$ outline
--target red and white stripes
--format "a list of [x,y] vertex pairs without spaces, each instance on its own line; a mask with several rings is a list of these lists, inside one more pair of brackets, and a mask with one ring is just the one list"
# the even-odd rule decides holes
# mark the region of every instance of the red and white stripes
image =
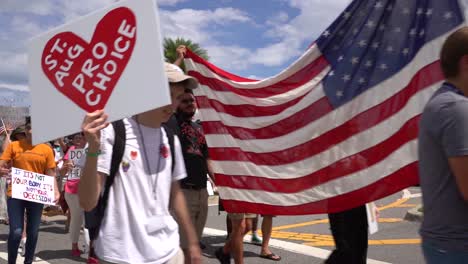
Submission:
[[426,102],[443,80],[438,61],[438,53],[448,33],[426,44],[405,68],[391,78],[366,91],[345,105],[334,109],[325,95],[320,81],[331,71],[329,65],[316,45],[312,45],[302,57],[278,75],[261,81],[251,80],[233,75],[222,70],[189,52],[185,64],[189,73],[200,81],[200,88],[195,91],[220,193],[227,211],[285,215],[294,215],[333,212],[351,208],[388,195],[417,183],[417,130],[419,117]]

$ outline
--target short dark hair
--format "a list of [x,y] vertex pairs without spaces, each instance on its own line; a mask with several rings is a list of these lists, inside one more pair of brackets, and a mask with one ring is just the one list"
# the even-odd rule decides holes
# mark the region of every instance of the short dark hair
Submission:
[[459,64],[460,60],[464,55],[468,55],[468,27],[464,27],[459,29],[453,33],[448,37],[443,45],[440,55],[441,68],[445,77],[446,78],[450,78],[457,77],[459,73]]

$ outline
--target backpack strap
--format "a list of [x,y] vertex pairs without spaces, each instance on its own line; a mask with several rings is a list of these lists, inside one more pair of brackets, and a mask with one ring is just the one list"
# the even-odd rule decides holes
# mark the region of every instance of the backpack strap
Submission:
[[104,212],[107,206],[109,195],[110,189],[114,182],[115,177],[117,173],[125,151],[126,135],[125,126],[123,120],[117,120],[112,123],[113,129],[114,127],[115,137],[112,152],[111,164],[110,173],[106,179],[104,193],[103,193],[101,206],[102,216],[104,216]]
[[174,171],[176,162],[175,155],[174,137],[176,136],[173,129],[164,124],[163,126],[166,132],[166,133],[170,147],[170,151],[172,160],[172,165],[171,163],[172,168],[171,168],[173,173]]
[[85,225],[89,230],[90,238],[93,240],[97,239],[102,221],[104,217],[107,206],[110,190],[110,189],[114,182],[115,177],[117,173],[124,154],[126,141],[126,135],[125,126],[123,120],[119,120],[112,123],[114,129],[115,135],[114,144],[112,149],[112,153],[110,173],[106,178],[104,190],[103,195],[99,199],[96,207],[91,211],[85,213]]

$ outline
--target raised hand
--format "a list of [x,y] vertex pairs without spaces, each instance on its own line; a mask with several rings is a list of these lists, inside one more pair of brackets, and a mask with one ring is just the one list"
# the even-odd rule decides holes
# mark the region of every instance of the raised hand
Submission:
[[89,145],[89,150],[93,152],[100,149],[100,131],[109,125],[107,121],[108,115],[104,113],[104,110],[97,110],[87,114],[84,119],[82,125],[82,130],[87,141]]

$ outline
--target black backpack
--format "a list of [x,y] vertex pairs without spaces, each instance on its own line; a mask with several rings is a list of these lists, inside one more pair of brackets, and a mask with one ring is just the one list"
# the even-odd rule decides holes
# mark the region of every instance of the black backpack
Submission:
[[[123,120],[116,120],[112,124],[115,134],[115,138],[112,152],[110,173],[106,179],[103,195],[99,199],[95,208],[88,212],[85,212],[85,226],[89,231],[90,240],[96,240],[98,235],[100,227],[103,219],[109,196],[110,189],[113,184],[125,151],[126,137],[126,132]],[[172,171],[174,171],[176,161],[175,156],[174,139],[175,135],[172,129],[164,125],[163,126],[165,129],[168,140],[170,146],[172,162]]]

